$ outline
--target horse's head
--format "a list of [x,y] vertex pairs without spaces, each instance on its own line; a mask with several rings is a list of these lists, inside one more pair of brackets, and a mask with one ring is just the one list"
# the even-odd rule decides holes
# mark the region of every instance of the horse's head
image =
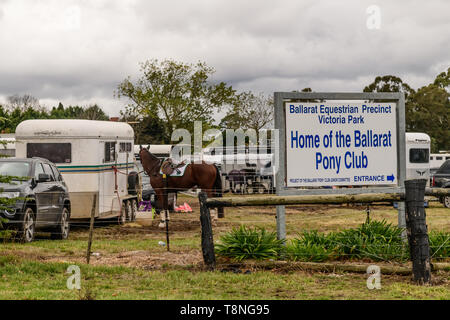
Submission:
[[139,155],[142,166],[145,171],[150,177],[153,176],[157,176],[159,171],[160,159],[155,156],[149,152],[146,148],[142,148],[142,145],[140,148]]

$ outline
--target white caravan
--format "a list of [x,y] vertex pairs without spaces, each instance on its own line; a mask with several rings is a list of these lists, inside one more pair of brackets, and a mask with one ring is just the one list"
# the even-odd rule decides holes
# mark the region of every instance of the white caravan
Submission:
[[445,161],[450,159],[450,153],[437,153],[435,154],[430,154],[430,168],[433,169],[439,169],[440,167]]
[[121,122],[65,119],[59,120],[27,120],[20,123],[16,129],[16,156],[22,158],[43,157],[55,163],[61,172],[68,187],[72,204],[71,211],[71,219],[78,219],[89,218],[95,202],[95,218],[106,218],[119,217],[121,222],[127,220],[134,220],[136,216],[138,195],[128,193],[128,173],[133,170],[135,161],[133,152],[134,132],[129,124]]
[[430,174],[430,145],[431,139],[427,134],[423,133],[413,133],[407,132],[405,137],[406,143],[406,179],[427,179],[429,182]]

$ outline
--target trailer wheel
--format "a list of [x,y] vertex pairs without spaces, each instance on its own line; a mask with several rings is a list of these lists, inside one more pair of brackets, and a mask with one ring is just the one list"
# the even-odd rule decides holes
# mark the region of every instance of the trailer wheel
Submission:
[[129,173],[128,178],[128,193],[133,195],[138,193],[139,183],[138,173],[134,171],[133,171]]
[[127,217],[127,207],[125,201],[123,201],[122,204],[121,213],[119,217],[118,218],[118,224],[120,225],[124,225],[126,223]]
[[130,200],[127,200],[126,203],[126,221],[130,221],[131,222],[133,218],[133,213],[132,204]]

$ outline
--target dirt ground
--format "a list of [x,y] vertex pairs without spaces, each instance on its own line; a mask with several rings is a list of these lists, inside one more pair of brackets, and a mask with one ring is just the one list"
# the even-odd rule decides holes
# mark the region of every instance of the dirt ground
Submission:
[[[126,266],[148,269],[160,269],[166,266],[190,267],[196,268],[202,265],[201,240],[201,231],[198,200],[190,197],[180,197],[178,203],[188,202],[193,209],[193,213],[171,213],[169,226],[170,232],[170,252],[167,251],[165,229],[158,228],[159,220],[157,215],[154,220],[150,212],[138,212],[136,222],[120,226],[110,221],[98,221],[94,230],[94,238],[92,248],[91,265]],[[288,239],[295,237],[303,230],[318,230],[322,232],[327,232],[356,226],[364,222],[366,218],[366,206],[325,205],[309,205],[288,207],[286,213]],[[81,263],[85,263],[87,243],[89,236],[89,229],[86,223],[73,223],[69,240],[61,242],[48,240],[48,236],[44,235],[31,244],[24,246],[20,244],[10,244],[4,245],[1,255],[12,254],[39,261]],[[215,242],[219,239],[221,235],[242,224],[263,227],[270,231],[276,231],[275,207],[239,207],[237,208],[226,208],[225,219],[219,219],[213,228]],[[450,210],[444,208],[439,204],[435,204],[428,212],[427,222],[431,230],[437,229],[450,231]],[[397,211],[390,206],[377,206],[371,208],[371,219],[385,219],[396,225],[397,221]]]

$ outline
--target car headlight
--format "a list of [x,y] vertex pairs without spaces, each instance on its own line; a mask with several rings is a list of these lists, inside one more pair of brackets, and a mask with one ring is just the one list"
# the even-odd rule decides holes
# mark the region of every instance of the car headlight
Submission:
[[0,192],[0,198],[7,198],[11,199],[12,198],[18,198],[20,196],[20,192]]

